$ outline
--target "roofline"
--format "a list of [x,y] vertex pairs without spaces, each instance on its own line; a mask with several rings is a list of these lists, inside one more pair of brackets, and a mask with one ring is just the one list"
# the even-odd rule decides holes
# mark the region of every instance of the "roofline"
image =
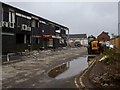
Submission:
[[87,37],[87,34],[68,34],[71,35],[86,35]]
[[19,10],[26,13],[34,16],[40,18],[38,19],[42,19],[46,21],[54,24],[60,26],[69,30],[69,28],[65,26],[54,22],[50,20],[46,19],[34,14],[29,12],[28,10],[28,12],[18,8],[8,4],[1,2],[0,3],[1,3],[8,6],[17,10]]
[[120,37],[120,35],[119,35],[115,37],[110,39],[111,40],[115,39]]

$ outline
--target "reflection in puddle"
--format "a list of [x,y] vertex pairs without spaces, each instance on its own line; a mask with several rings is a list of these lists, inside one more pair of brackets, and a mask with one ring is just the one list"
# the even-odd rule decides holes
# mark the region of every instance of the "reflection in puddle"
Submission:
[[96,56],[88,56],[87,60],[88,64],[89,65],[90,65],[92,61],[95,57]]
[[51,70],[48,74],[50,77],[54,78],[65,71],[69,68],[69,65],[66,65],[70,63],[67,63],[69,62],[65,63]]
[[48,75],[53,78],[58,79],[66,78],[74,76],[78,74],[79,74],[88,67],[88,61],[87,57],[81,57],[77,59],[75,59],[75,60],[64,63],[63,64],[56,67],[49,72]]
[[95,58],[95,56],[88,56],[88,61],[89,61]]

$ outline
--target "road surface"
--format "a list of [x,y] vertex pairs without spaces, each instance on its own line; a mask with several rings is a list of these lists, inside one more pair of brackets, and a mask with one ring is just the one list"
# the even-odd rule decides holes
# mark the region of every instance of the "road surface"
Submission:
[[[79,48],[73,48],[57,51],[48,53],[44,55],[44,54],[40,52],[33,57],[32,55],[24,57],[22,58],[27,60],[21,62],[5,65],[3,65],[3,88],[77,88],[75,83],[75,78],[78,78],[79,80],[79,77],[82,72],[81,72],[76,75],[66,78],[62,79],[58,79],[52,78],[48,76],[48,71],[52,68],[63,63],[74,59],[79,57],[87,55],[87,49],[83,47]],[[43,55],[45,56],[42,56]]]

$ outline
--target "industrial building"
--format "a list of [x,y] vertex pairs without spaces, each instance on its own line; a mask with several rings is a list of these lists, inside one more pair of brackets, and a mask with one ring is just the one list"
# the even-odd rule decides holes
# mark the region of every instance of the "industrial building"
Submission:
[[51,21],[43,18],[41,17],[30,13],[19,9],[15,7],[8,5],[4,3],[0,2],[1,8],[2,6],[1,11],[2,19],[0,23],[0,27],[2,27],[2,53],[5,54],[9,53],[22,52],[26,50],[27,49],[34,50],[38,50],[52,48],[65,47],[67,45],[66,40],[67,40],[67,36],[66,34],[69,30],[69,28]]

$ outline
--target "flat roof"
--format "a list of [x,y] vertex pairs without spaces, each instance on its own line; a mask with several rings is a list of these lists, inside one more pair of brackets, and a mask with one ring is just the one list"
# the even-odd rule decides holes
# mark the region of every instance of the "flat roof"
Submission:
[[87,35],[85,34],[69,34],[69,38],[87,38]]

